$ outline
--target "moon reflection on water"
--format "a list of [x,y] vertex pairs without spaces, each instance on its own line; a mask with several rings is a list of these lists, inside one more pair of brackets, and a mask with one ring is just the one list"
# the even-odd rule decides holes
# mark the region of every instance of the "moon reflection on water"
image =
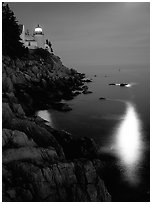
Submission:
[[120,161],[120,165],[124,171],[125,176],[127,180],[128,181],[133,185],[137,185],[140,180],[139,175],[138,177],[139,166],[142,160],[143,152],[142,130],[142,126],[141,121],[137,112],[134,105],[129,102],[125,104],[127,105],[127,106],[125,114],[122,121],[121,122],[116,129],[114,135],[114,144],[116,152],[116,154]]
[[[144,145],[142,137],[143,137],[142,132],[142,123],[137,112],[134,104],[130,102],[126,102],[126,110],[124,115],[123,116],[121,121],[114,130],[112,146],[112,151],[116,156],[118,158],[120,167],[123,171],[125,179],[132,185],[137,185],[140,181],[139,173],[140,169],[140,165],[142,161],[143,155],[143,149]],[[42,110],[44,111],[38,111],[38,116],[39,116],[47,121],[53,127],[55,126],[54,123],[52,116],[47,110]],[[102,149],[104,149],[103,146]]]

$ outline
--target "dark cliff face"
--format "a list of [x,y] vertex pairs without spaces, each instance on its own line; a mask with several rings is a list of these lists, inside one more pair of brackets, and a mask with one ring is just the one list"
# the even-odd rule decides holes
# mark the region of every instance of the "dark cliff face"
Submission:
[[32,114],[39,108],[57,108],[61,111],[66,111],[70,110],[63,104],[59,102],[65,98],[70,99],[74,97],[77,89],[83,91],[82,87],[84,84],[82,80],[84,76],[71,69],[66,68],[57,56],[52,55],[47,62],[40,58],[36,59],[13,60],[8,57],[3,57],[3,88],[2,92],[3,108],[2,106],[3,120],[2,142],[3,148],[3,201],[95,201],[110,201],[111,197],[106,188],[101,173],[104,168],[103,162],[96,157],[96,146],[92,140],[85,137],[77,140],[73,139],[71,134],[56,130],[51,127],[46,125],[44,120]]

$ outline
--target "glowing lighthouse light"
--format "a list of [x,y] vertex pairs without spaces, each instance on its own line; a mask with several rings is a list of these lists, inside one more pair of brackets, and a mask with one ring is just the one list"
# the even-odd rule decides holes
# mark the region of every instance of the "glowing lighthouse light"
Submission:
[[35,33],[42,33],[42,28],[38,25],[35,29]]

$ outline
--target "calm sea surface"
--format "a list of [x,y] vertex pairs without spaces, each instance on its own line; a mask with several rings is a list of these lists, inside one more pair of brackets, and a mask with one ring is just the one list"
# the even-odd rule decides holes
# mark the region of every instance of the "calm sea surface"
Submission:
[[[79,71],[86,73],[87,77],[92,78],[93,82],[87,84],[92,92],[94,93],[86,95],[79,95],[74,99],[70,101],[65,101],[74,109],[70,112],[63,113],[51,110],[39,111],[38,115],[47,120],[54,128],[63,129],[73,134],[74,137],[81,137],[85,136],[94,138],[99,147],[99,151],[102,154],[113,155],[116,159],[115,165],[119,168],[121,174],[117,180],[112,177],[110,177],[114,187],[109,190],[113,197],[113,201],[149,201],[149,179],[150,163],[149,159],[150,145],[150,71],[149,66],[139,66],[107,67],[102,66],[100,67],[89,67],[79,68]],[[129,83],[130,87],[111,86],[107,85],[110,83]],[[104,97],[108,100],[99,100],[100,97]]]

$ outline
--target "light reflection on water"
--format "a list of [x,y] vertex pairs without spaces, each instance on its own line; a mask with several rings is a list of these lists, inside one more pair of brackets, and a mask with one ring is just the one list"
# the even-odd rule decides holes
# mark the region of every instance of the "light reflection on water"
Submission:
[[114,134],[115,140],[115,145],[116,153],[119,159],[121,164],[120,164],[124,170],[124,173],[126,178],[130,183],[134,185],[138,184],[139,180],[138,173],[139,168],[138,170],[139,165],[141,162],[143,154],[142,150],[143,150],[142,134],[142,130],[141,125],[142,127],[141,121],[136,111],[135,106],[131,103],[126,103],[127,107],[126,112],[122,121],[118,126]]
[[48,123],[51,127],[55,127],[52,116],[51,115],[48,111],[49,110],[39,110],[37,113],[38,116],[47,121],[47,125]]
[[[115,154],[119,161],[120,168],[123,169],[124,176],[126,180],[127,181],[132,185],[136,185],[140,182],[140,178],[138,174],[140,171],[140,167],[142,162],[143,152],[143,147],[144,145],[142,135],[142,123],[136,110],[135,105],[130,102],[126,102],[126,111],[118,125],[114,131],[113,137],[112,148],[110,148],[112,151]],[[37,115],[47,121],[48,123],[51,127],[55,127],[54,119],[52,114],[47,110],[41,110],[37,112]],[[104,150],[104,147],[101,147],[102,151]],[[105,150],[108,150],[109,148],[105,147]]]

